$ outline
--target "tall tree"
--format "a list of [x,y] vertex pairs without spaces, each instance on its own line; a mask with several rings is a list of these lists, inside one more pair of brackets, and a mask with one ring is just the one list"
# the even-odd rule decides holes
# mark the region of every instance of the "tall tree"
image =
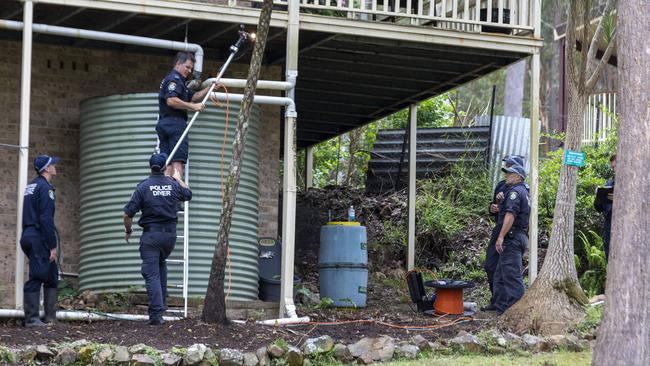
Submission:
[[246,85],[244,91],[244,95],[241,105],[232,149],[233,153],[229,174],[225,187],[222,203],[222,211],[218,231],[217,242],[213,256],[212,263],[202,316],[202,320],[209,323],[227,323],[224,287],[225,268],[228,250],[228,240],[234,206],[240,178],[242,161],[248,129],[248,122],[259,76],[270,23],[272,8],[272,0],[264,0],[257,28],[257,40],[254,46]]
[[[531,331],[547,334],[563,333],[576,324],[584,317],[584,304],[588,301],[578,281],[574,258],[574,218],[576,198],[576,184],[578,168],[574,166],[562,165],[556,199],[550,241],[544,262],[538,277],[524,296],[503,315],[503,321],[510,328],[518,332]],[[568,114],[565,148],[574,151],[580,150],[584,113],[587,100],[615,47],[614,42],[615,33],[611,28],[605,33],[605,24],[611,24],[610,19],[615,0],[607,0],[606,4],[593,36],[590,31],[591,12],[593,1],[583,0],[568,0],[568,17],[566,33],[566,60],[565,65],[567,78]],[[600,60],[596,59],[598,44],[603,38],[609,42]],[[578,34],[583,53],[578,52],[576,44]]]
[[618,8],[619,47],[617,55],[620,110],[620,129],[616,173],[616,184],[613,209],[612,242],[606,288],[607,301],[605,305],[603,322],[600,327],[592,365],[650,365],[650,307],[647,303],[650,297],[650,215],[647,211],[650,207],[650,88],[650,44],[647,40],[647,33],[650,28],[650,0],[624,0]]

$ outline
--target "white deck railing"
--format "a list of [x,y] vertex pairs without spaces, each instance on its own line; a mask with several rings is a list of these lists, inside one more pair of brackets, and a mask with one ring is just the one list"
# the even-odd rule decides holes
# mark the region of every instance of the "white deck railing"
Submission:
[[[534,23],[530,9],[534,0],[300,0],[301,12],[325,16],[342,17],[364,21],[388,22],[426,26],[475,32],[483,32],[513,34],[531,33]],[[227,0],[228,6],[239,7],[261,7],[262,0]],[[284,10],[288,2],[287,0],[273,0],[278,10]]]
[[604,142],[607,138],[609,133],[612,133],[611,129],[615,120],[617,111],[616,104],[616,93],[609,92],[590,95],[585,111],[582,144],[593,144],[599,142]]

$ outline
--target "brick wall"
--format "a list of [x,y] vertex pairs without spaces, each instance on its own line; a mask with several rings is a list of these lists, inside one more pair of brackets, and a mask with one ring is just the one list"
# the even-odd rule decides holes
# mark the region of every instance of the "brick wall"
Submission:
[[[58,175],[53,182],[57,189],[56,223],[63,243],[62,269],[67,272],[77,272],[79,249],[78,213],[79,153],[79,103],[87,98],[115,94],[157,91],[161,79],[171,69],[172,57],[46,45],[35,43],[33,51],[30,144],[29,154],[30,168],[29,181],[35,177],[30,163],[37,154],[44,153],[60,156],[62,160],[57,167]],[[4,295],[0,300],[0,306],[13,306],[15,256],[16,191],[18,154],[16,150],[0,147],[0,286]],[[277,236],[277,210],[278,200],[280,124],[280,109],[276,107],[264,107],[261,145],[260,179],[260,201],[259,235]],[[3,106],[0,116],[0,143],[18,144],[19,132],[21,42],[0,41],[0,96]],[[280,67],[264,69],[261,78],[279,80],[282,75]],[[248,65],[232,65],[226,77],[243,77]],[[219,63],[214,60],[206,60],[204,67],[205,73],[218,67]]]

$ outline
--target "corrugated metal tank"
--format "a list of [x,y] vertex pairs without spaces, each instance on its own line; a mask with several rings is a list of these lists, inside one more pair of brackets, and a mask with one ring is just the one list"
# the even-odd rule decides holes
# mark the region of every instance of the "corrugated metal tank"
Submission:
[[[81,103],[80,161],[80,286],[82,290],[105,291],[118,291],[145,284],[140,273],[141,262],[138,249],[140,230],[135,230],[129,245],[125,244],[122,219],[123,208],[137,184],[149,175],[148,159],[157,141],[155,126],[158,114],[157,93],[141,93],[94,98]],[[190,132],[189,183],[194,195],[189,205],[189,296],[204,296],[210,270],[221,209],[220,163],[225,124],[225,107],[217,108],[209,106],[199,117]],[[226,290],[230,282],[230,300],[257,300],[258,286],[257,231],[258,223],[258,175],[261,110],[256,106],[252,109],[241,178],[230,234],[231,270],[226,269]],[[228,175],[231,158],[232,144],[239,108],[239,103],[230,106],[228,134],[224,160],[224,178]],[[182,284],[182,265],[168,264],[169,284]],[[178,240],[171,258],[182,259],[182,239]],[[182,235],[182,214],[179,220],[178,234]],[[170,294],[180,294],[180,290],[170,288]]]

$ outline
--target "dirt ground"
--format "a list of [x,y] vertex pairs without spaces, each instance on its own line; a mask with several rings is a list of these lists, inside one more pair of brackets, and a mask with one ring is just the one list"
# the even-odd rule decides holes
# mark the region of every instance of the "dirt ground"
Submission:
[[313,323],[280,327],[260,325],[251,320],[243,324],[234,322],[226,326],[202,323],[196,312],[188,319],[167,322],[164,326],[151,326],[141,322],[127,321],[61,322],[49,327],[25,329],[18,320],[0,322],[0,344],[11,346],[70,342],[81,339],[103,343],[109,343],[128,346],[141,343],[160,349],[168,349],[175,346],[186,347],[196,343],[201,343],[218,348],[235,348],[247,351],[253,351],[262,346],[266,346],[281,337],[291,344],[301,346],[306,339],[329,334],[335,341],[347,344],[355,342],[364,337],[390,336],[397,340],[408,340],[417,333],[432,341],[452,338],[461,330],[473,332],[493,325],[495,321],[493,313],[478,313],[471,317],[446,316],[438,318],[425,316],[414,311],[414,304],[408,304],[405,299],[406,287],[387,285],[372,275],[367,308],[320,309],[316,304],[298,306],[299,316],[309,316]]

